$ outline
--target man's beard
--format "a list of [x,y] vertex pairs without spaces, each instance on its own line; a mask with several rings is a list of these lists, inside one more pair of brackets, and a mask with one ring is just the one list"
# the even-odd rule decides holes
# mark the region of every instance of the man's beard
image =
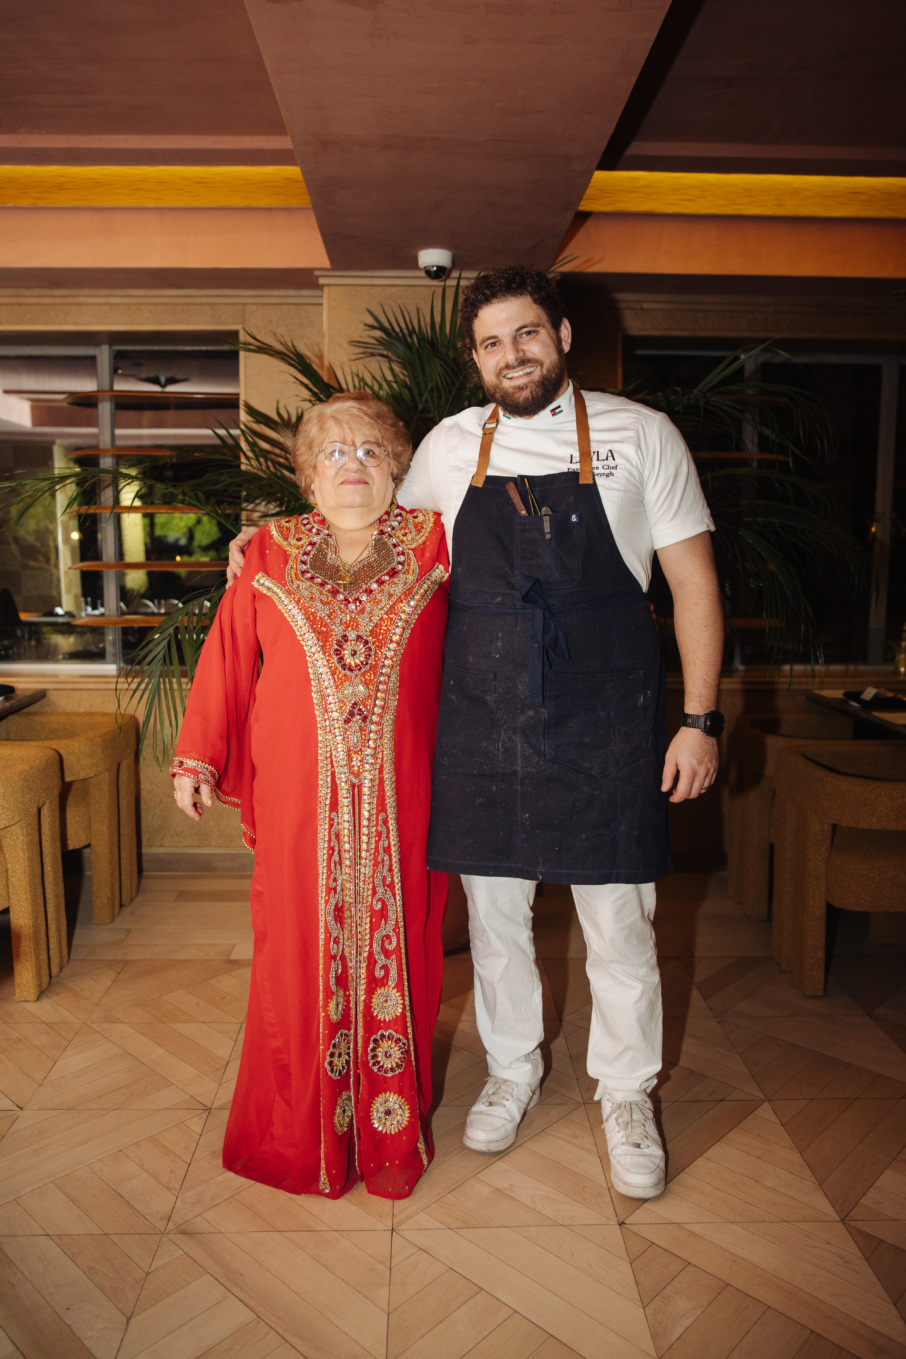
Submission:
[[504,378],[483,379],[483,385],[488,398],[508,414],[525,418],[539,414],[561,393],[567,376],[565,353],[561,347],[557,360],[549,366],[540,368],[532,381],[513,389]]

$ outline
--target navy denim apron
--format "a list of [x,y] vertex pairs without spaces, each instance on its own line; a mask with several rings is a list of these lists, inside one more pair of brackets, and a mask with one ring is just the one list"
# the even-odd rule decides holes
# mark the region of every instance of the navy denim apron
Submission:
[[[448,623],[428,848],[429,867],[452,872],[580,884],[651,882],[670,872],[666,795],[659,792],[666,744],[663,663],[646,596],[617,549],[593,476],[585,401],[574,387],[581,471],[526,479],[486,475],[497,418],[496,408],[485,424],[477,471],[455,520]],[[507,485],[514,483],[522,505],[549,512],[521,514]]]

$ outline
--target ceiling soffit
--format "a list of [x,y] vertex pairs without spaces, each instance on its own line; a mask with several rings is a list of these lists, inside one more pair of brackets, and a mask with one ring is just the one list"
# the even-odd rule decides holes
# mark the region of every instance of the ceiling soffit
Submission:
[[275,164],[293,160],[290,145],[242,0],[158,0],[142,6],[133,0],[27,0],[0,0],[3,47],[2,98],[0,102],[0,162],[30,164]]
[[451,249],[456,267],[471,268],[517,261],[545,268],[551,264],[667,10],[668,0],[629,5],[623,0],[496,0],[452,0],[441,8],[432,0],[394,7],[363,0],[246,0],[246,7],[333,266],[342,269],[412,268],[418,249],[431,246]]
[[906,48],[906,4],[901,0],[832,0],[758,0],[673,0],[605,153],[600,168],[689,170],[896,175],[906,173],[906,102],[903,98],[903,53]]

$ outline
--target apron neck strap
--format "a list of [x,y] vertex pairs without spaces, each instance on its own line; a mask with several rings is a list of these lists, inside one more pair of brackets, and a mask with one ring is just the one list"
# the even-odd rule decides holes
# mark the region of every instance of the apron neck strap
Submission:
[[483,428],[476,471],[471,481],[471,485],[478,487],[483,486],[490,460],[491,447],[499,419],[499,409],[496,405],[485,422]]
[[580,484],[594,484],[594,479],[591,455],[589,427],[586,404],[581,390],[573,383],[573,389],[577,431],[577,439],[580,456],[580,471],[579,480]]
[[[580,457],[579,484],[593,484],[594,480],[592,466],[589,428],[586,405],[582,392],[574,382],[573,389],[577,430],[577,439]],[[483,426],[476,471],[471,480],[471,486],[482,487],[486,477],[490,459],[491,447],[499,420],[499,408],[495,406]]]

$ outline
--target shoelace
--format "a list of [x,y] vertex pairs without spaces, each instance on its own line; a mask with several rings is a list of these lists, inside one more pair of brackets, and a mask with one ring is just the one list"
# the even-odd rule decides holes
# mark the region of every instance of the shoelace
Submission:
[[640,1150],[647,1150],[650,1146],[646,1118],[647,1111],[644,1105],[636,1101],[620,1101],[613,1104],[613,1117],[627,1146]]
[[511,1097],[516,1084],[505,1078],[491,1078],[482,1097],[480,1102],[483,1107],[503,1107]]

